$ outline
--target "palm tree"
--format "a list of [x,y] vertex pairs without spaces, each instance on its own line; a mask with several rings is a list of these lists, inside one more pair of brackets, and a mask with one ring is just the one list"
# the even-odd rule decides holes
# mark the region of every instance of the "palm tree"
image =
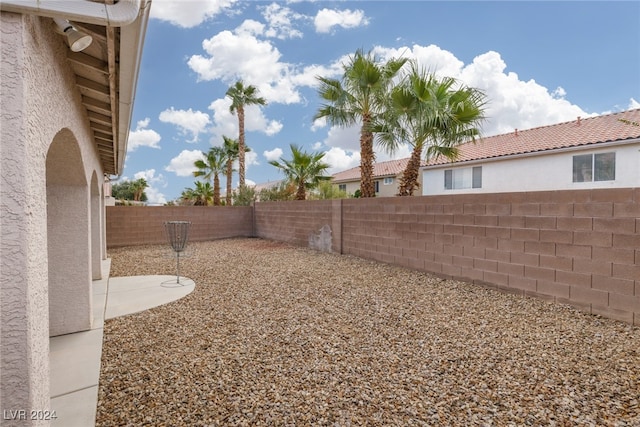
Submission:
[[[223,145],[222,147],[224,151],[226,160],[226,169],[225,173],[226,177],[226,195],[225,202],[227,206],[231,206],[232,202],[232,175],[234,170],[233,167],[233,162],[239,158],[239,145],[238,140],[223,136]],[[251,151],[250,147],[245,146],[245,153]]]
[[224,151],[226,159],[226,169],[225,173],[226,177],[226,193],[225,202],[227,206],[231,206],[232,200],[232,185],[233,163],[238,157],[239,153],[239,145],[237,140],[230,138],[226,136],[223,136],[223,145],[222,147]]
[[439,79],[433,74],[419,69],[414,61],[410,71],[400,83],[392,89],[387,101],[386,112],[373,127],[377,134],[377,142],[392,153],[400,144],[408,143],[412,148],[412,152],[400,182],[398,196],[411,196],[419,185],[418,180],[419,170],[423,152],[426,146],[426,158],[443,156],[454,161],[458,154],[457,144],[474,140],[479,134],[479,126],[484,118],[483,106],[486,102],[484,94],[479,90],[459,85],[455,79],[447,77]]
[[245,153],[246,149],[244,124],[245,120],[245,106],[252,105],[266,105],[266,100],[257,95],[258,91],[254,86],[250,85],[245,87],[243,81],[239,80],[227,90],[226,94],[232,101],[230,108],[231,113],[237,113],[238,118],[239,132],[238,142],[239,146],[238,154],[239,164],[239,186],[243,187],[245,184]]
[[208,182],[195,181],[195,188],[185,188],[181,194],[181,198],[182,204],[187,204],[197,206],[207,206],[211,204],[213,200],[213,189],[210,183]]
[[333,125],[345,127],[360,123],[361,182],[360,187],[362,197],[375,197],[375,187],[373,179],[373,164],[375,160],[375,154],[373,148],[373,133],[371,129],[372,122],[382,113],[385,96],[395,76],[404,65],[408,59],[391,59],[384,63],[379,63],[371,53],[365,54],[359,49],[350,59],[349,63],[344,66],[344,73],[340,80],[321,77],[317,77],[320,83],[318,91],[320,96],[326,103],[321,106],[313,119],[325,118]]
[[148,185],[147,181],[143,178],[140,178],[130,184],[133,191],[133,200],[136,201],[141,201],[143,198],[144,192]]
[[323,176],[330,165],[321,161],[326,153],[307,153],[295,144],[291,144],[292,160],[282,160],[282,163],[275,161],[268,162],[282,171],[288,180],[297,186],[296,200],[306,200],[306,190],[314,188],[322,179],[330,179],[327,177]]
[[207,181],[213,178],[213,202],[214,206],[220,206],[220,185],[219,174],[224,172],[226,165],[226,157],[224,151],[221,147],[211,147],[204,160],[199,159],[194,162],[194,166],[199,169],[193,173],[195,177],[202,177]]

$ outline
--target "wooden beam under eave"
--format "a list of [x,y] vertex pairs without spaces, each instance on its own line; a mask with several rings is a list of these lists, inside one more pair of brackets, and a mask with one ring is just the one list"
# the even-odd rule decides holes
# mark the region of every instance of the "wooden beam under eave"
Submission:
[[82,103],[89,108],[93,110],[98,110],[105,113],[110,114],[111,112],[111,107],[108,103],[86,96],[82,96]]
[[111,139],[113,136],[112,131],[112,127],[107,125],[105,125],[98,123],[93,123],[92,122],[91,127],[94,131],[99,131],[105,134],[111,135]]
[[107,125],[112,123],[112,117],[98,113],[91,111],[87,111],[88,117],[91,122],[95,122],[99,124]]
[[112,143],[109,139],[105,142],[104,142],[101,140],[97,140],[96,142],[96,146],[101,149],[108,149],[111,147]]
[[76,83],[78,86],[87,90],[95,92],[101,95],[109,95],[111,89],[107,86],[102,85],[96,82],[89,79],[83,77],[77,76],[76,79]]
[[79,66],[89,68],[104,75],[108,75],[108,64],[101,60],[85,53],[81,52],[74,52],[70,51],[67,55],[68,59]]
[[112,141],[114,136],[104,133],[94,130],[94,138],[106,141]]

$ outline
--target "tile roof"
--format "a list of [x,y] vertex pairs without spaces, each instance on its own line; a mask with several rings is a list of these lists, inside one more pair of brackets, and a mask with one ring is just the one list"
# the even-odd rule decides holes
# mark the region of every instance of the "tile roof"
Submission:
[[256,184],[252,186],[255,192],[259,192],[264,189],[270,189],[279,186],[282,182],[283,184],[284,180],[278,180],[274,181],[270,181]]
[[[402,172],[405,168],[409,158],[405,158],[401,159],[374,163],[373,168],[373,177],[395,176]],[[358,166],[332,175],[333,182],[360,180],[360,167]]]
[[[544,151],[616,141],[631,140],[640,138],[640,126],[624,123],[619,119],[640,123],[640,109],[622,112],[580,119],[568,122],[534,128],[526,130],[514,130],[514,132],[479,139],[475,143],[466,143],[459,146],[459,157],[455,163]],[[442,157],[428,161],[426,166],[433,166],[452,163],[447,159]]]
[[[640,126],[624,123],[620,119],[633,122],[640,123],[640,109],[598,116],[550,125],[524,130],[515,130],[511,133],[482,138],[473,143],[466,143],[459,146],[459,156],[456,163],[530,153],[617,141],[640,139]],[[404,170],[409,158],[374,163],[374,177],[395,176]],[[334,182],[360,180],[360,167],[356,167],[332,175]],[[452,163],[444,157],[423,162],[421,166],[434,166]]]

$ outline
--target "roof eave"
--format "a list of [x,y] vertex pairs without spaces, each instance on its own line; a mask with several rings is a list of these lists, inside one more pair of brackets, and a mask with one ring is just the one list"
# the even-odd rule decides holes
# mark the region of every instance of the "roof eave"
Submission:
[[622,145],[629,145],[637,143],[640,143],[640,137],[621,140],[597,142],[574,146],[534,151],[523,153],[518,153],[475,159],[460,161],[455,161],[448,163],[441,163],[434,165],[421,166],[421,169],[439,169],[461,165],[471,165],[495,161],[508,160],[516,158],[522,158],[539,156],[560,153],[579,151],[583,150],[586,148],[593,148],[608,147]]

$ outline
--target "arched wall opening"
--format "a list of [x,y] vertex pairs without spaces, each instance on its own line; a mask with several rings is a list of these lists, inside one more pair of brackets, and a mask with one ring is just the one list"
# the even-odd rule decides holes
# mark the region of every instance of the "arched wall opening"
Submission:
[[98,181],[97,173],[94,171],[91,178],[90,193],[90,211],[91,233],[91,262],[92,280],[100,280],[102,277],[101,265],[102,257],[102,232],[101,228],[102,212],[100,185]]
[[91,276],[90,213],[89,193],[79,144],[71,131],[64,129],[55,136],[47,154],[46,164],[47,215],[48,280],[49,284],[49,331],[51,337],[90,329],[92,320]]

